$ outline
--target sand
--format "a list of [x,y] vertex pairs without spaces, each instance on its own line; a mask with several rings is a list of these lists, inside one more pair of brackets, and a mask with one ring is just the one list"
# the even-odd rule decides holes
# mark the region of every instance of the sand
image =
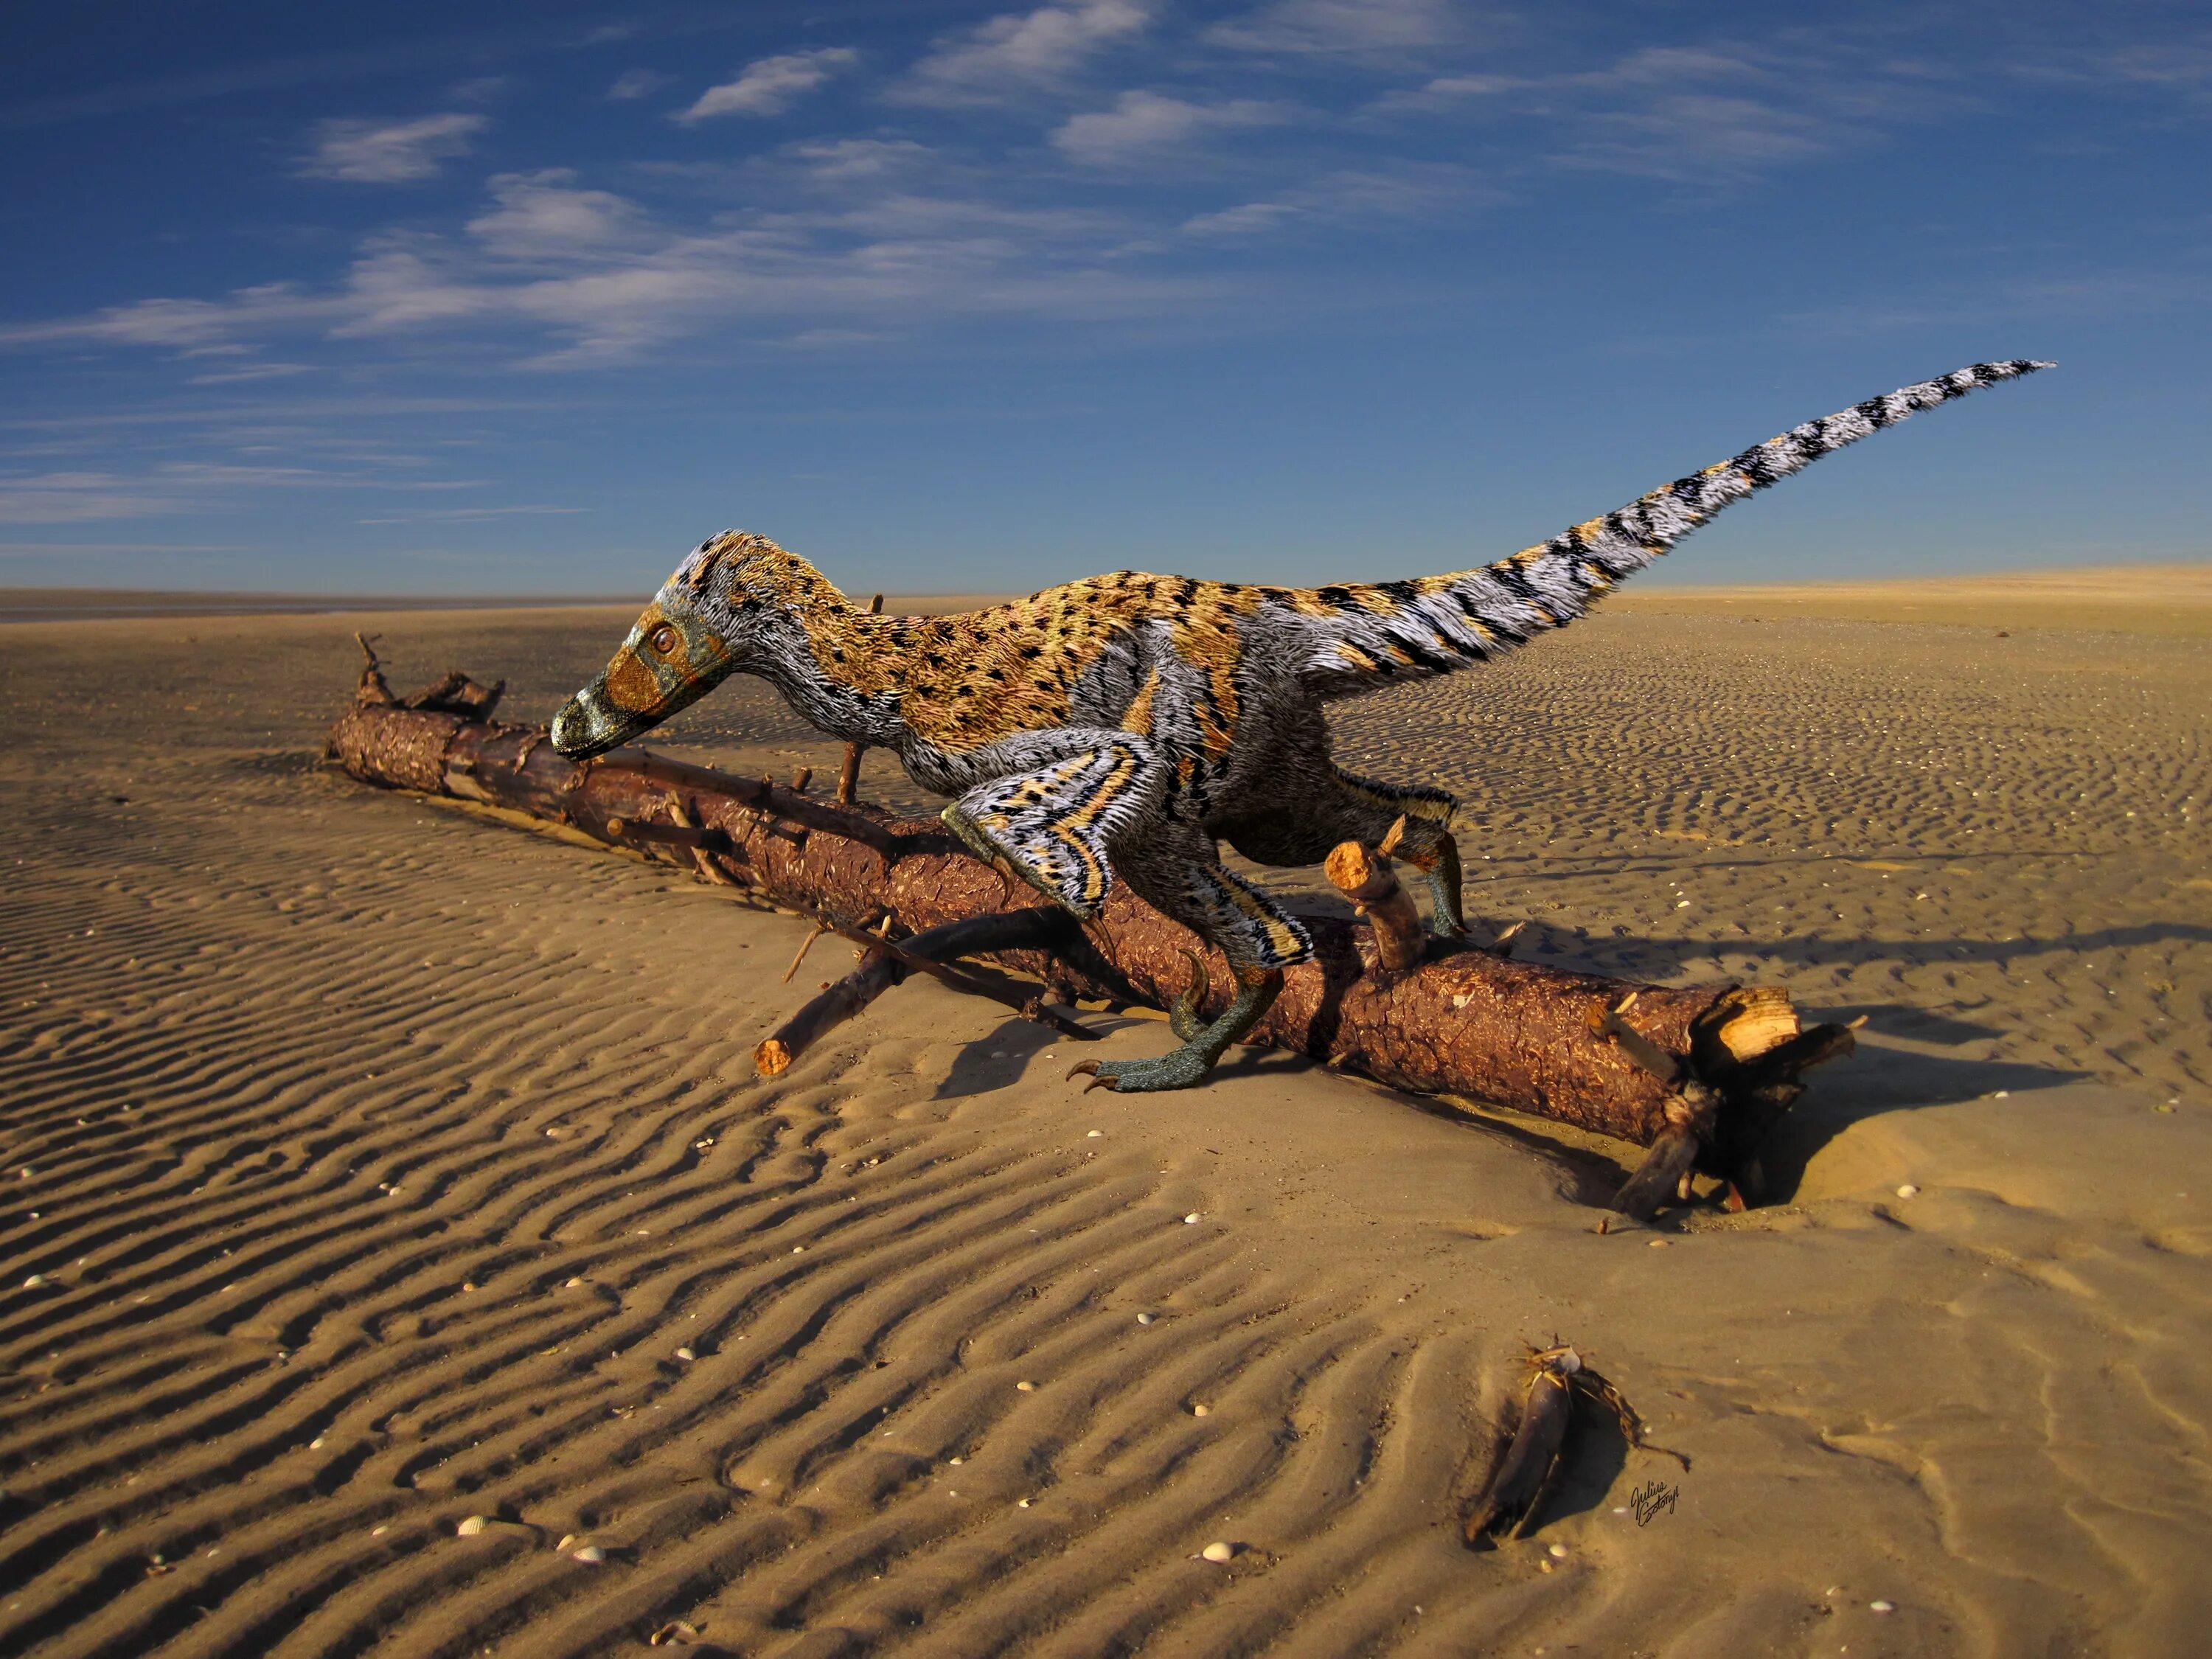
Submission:
[[[827,944],[780,984],[805,927],[653,867],[359,787],[318,765],[319,735],[351,684],[356,617],[155,617],[0,627],[5,891],[0,912],[0,1650],[44,1655],[623,1655],[678,1619],[726,1655],[2157,1655],[2197,1653],[2211,1604],[2212,860],[2211,647],[2203,632],[1876,620],[1672,593],[1617,606],[1501,667],[1341,708],[1347,763],[1461,789],[1474,911],[1530,922],[1534,954],[1645,978],[1781,981],[1812,1015],[1869,1018],[1860,1055],[1819,1075],[1787,1130],[1788,1203],[1598,1236],[1595,1208],[1629,1152],[1243,1051],[1198,1095],[1079,1096],[1053,1036],[926,981],[902,987],[772,1084],[751,1077],[750,1047],[850,957]],[[1534,1539],[1473,1554],[1455,1532],[1529,1342],[1573,1341],[1693,1468],[1583,1434]],[[513,712],[540,720],[605,658],[624,611],[378,616],[398,684],[457,665],[510,678]],[[837,753],[754,688],[732,687],[682,718],[659,746],[690,760],[829,774]],[[1113,1054],[1164,1049],[1159,1021],[1093,1014]],[[926,805],[878,756],[867,793]],[[1640,1518],[1632,1496],[1657,1481],[1674,1500]]]

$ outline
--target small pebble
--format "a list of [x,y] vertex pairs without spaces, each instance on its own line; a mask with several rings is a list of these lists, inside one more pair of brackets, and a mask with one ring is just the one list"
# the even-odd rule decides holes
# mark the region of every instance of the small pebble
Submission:
[[1233,1559],[1237,1553],[1236,1547],[1231,1543],[1222,1540],[1215,1540],[1206,1545],[1200,1553],[1201,1558],[1210,1563],[1224,1564]]
[[1902,1199],[1911,1199],[1918,1195],[1919,1188],[1915,1185],[1910,1183],[1899,1186],[1896,1190],[1896,1195]]
[[1137,1322],[1144,1326],[1149,1326],[1156,1322],[1157,1316],[1150,1311],[1137,1315]]
[[1659,1249],[1669,1247],[1670,1241],[1663,1238],[1656,1238],[1649,1242],[1648,1248]]
[[597,1565],[604,1563],[606,1559],[604,1550],[596,1545],[587,1545],[573,1552],[571,1559],[587,1565]]
[[675,1351],[675,1357],[678,1360],[688,1363],[696,1359],[696,1356],[695,1351],[689,1346],[682,1346]]
[[475,1536],[483,1532],[489,1523],[488,1518],[481,1515],[472,1515],[461,1521],[456,1527],[456,1534],[464,1537]]
[[370,1534],[373,1538],[384,1536],[389,1530],[388,1525],[380,1524],[371,1529]]
[[1994,1099],[2002,1099],[2008,1098],[2008,1091],[2000,1090],[1993,1092],[1990,1097]]
[[1030,1499],[1025,1498],[1018,1501],[1018,1507],[1024,1509],[1030,1507]]
[[1886,1600],[1875,1600],[1869,1603],[1869,1609],[1877,1613],[1887,1613],[1894,1611],[1894,1604]]
[[964,1458],[957,1455],[950,1458],[948,1462],[951,1466],[957,1467],[964,1465]]
[[565,1283],[565,1288],[574,1289],[581,1287],[586,1284],[586,1280],[580,1277],[570,1277]]
[[1194,1212],[1187,1214],[1183,1218],[1184,1224],[1196,1224],[1201,1220],[1200,1213]]
[[323,1437],[319,1436],[310,1441],[308,1449],[320,1449],[325,1447],[325,1442]]
[[464,1281],[461,1287],[465,1293],[473,1293],[479,1288],[474,1281]]
[[1205,1404],[1194,1402],[1190,1407],[1191,1414],[1196,1418],[1202,1418],[1210,1414],[1210,1408]]
[[1103,1132],[1096,1128],[1087,1132],[1087,1138],[1101,1138]]
[[1036,1392],[1037,1385],[1034,1381],[1024,1379],[1018,1382],[1016,1385],[1018,1390],[1024,1392]]

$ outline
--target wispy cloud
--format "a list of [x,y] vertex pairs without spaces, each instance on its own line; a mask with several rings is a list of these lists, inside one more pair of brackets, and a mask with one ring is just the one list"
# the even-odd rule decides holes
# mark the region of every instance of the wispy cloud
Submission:
[[410,512],[357,519],[355,522],[364,525],[386,525],[424,522],[479,522],[514,516],[564,516],[587,513],[592,509],[579,507],[531,504],[493,507],[477,507]]
[[1735,182],[1867,143],[1928,109],[1927,90],[1917,76],[1852,61],[1847,54],[1695,46],[1645,47],[1596,69],[1543,76],[1468,73],[1434,77],[1421,86],[1386,94],[1374,106],[1379,112],[1476,111],[1493,121],[1510,118],[1537,121],[1561,140],[1540,148],[1533,159],[1553,167],[1625,173],[1677,181]]
[[244,289],[221,301],[155,299],[70,319],[0,330],[0,344],[27,346],[68,342],[197,350],[316,335],[332,341],[390,339],[434,331],[467,331],[480,346],[500,340],[510,363],[536,368],[572,368],[620,362],[720,325],[879,331],[888,316],[908,326],[955,316],[1129,316],[1188,304],[1218,290],[1207,277],[1135,270],[1112,259],[1133,228],[1118,214],[939,197],[904,190],[870,191],[841,205],[731,216],[702,228],[662,227],[626,198],[575,188],[564,172],[497,177],[492,208],[470,222],[466,238],[382,234],[368,239],[339,282],[321,290],[276,283]]
[[764,58],[749,64],[735,80],[708,89],[689,107],[673,114],[672,119],[688,124],[724,115],[770,117],[782,113],[800,98],[855,62],[858,55],[848,48],[831,47]]
[[958,37],[941,41],[916,64],[896,95],[914,103],[947,105],[993,102],[1063,83],[1102,50],[1141,33],[1150,21],[1150,6],[1134,0],[1063,0],[1030,11],[999,16]]
[[1206,239],[1249,238],[1295,228],[1336,228],[1356,222],[1432,221],[1448,207],[1493,206],[1505,200],[1505,193],[1461,167],[1443,162],[1335,170],[1272,197],[1194,216],[1179,227],[1184,234]]
[[641,68],[633,68],[621,74],[609,88],[605,96],[611,100],[626,101],[646,98],[671,82],[674,77],[659,72]]
[[1187,149],[1195,140],[1220,131],[1277,124],[1290,118],[1292,112],[1280,104],[1244,99],[1206,105],[1140,89],[1121,93],[1112,110],[1079,114],[1068,119],[1052,134],[1051,143],[1072,159],[1088,165],[1104,166],[1125,164]]
[[574,188],[575,173],[568,169],[549,169],[534,173],[495,175],[489,183],[496,206],[467,222],[466,230],[487,252],[501,258],[520,261],[569,260],[641,244],[650,237],[648,217],[636,204],[608,191]]
[[371,474],[336,472],[308,467],[239,465],[222,462],[172,462],[135,475],[103,471],[64,471],[0,476],[0,522],[57,524],[176,515],[207,511],[231,494],[271,489],[356,489],[415,492],[483,488],[482,479],[396,479]]
[[928,147],[911,140],[851,137],[805,142],[789,146],[787,153],[805,164],[814,177],[824,179],[876,179],[893,172],[908,170],[928,159],[935,153]]
[[1458,37],[1463,31],[1452,0],[1277,0],[1243,17],[1215,25],[1206,34],[1214,43],[1247,51],[1278,53],[1398,52],[1439,45]]
[[209,372],[189,377],[189,384],[203,386],[234,384],[288,378],[297,374],[314,372],[314,365],[293,362],[275,361],[247,364],[238,368]]
[[181,504],[175,497],[147,492],[143,487],[110,472],[52,472],[25,477],[0,477],[0,523],[74,523],[155,516],[178,509]]
[[489,126],[488,118],[474,113],[447,112],[401,122],[381,123],[355,119],[326,119],[315,128],[313,150],[301,159],[295,170],[304,175],[365,183],[402,183],[435,176],[443,160],[465,153],[473,137]]

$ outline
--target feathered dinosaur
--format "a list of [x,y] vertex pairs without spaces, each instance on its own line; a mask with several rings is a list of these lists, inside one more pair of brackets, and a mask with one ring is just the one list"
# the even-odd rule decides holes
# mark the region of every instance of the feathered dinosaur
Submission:
[[1239,994],[1212,1023],[1177,1012],[1178,1048],[1163,1057],[1079,1066],[1119,1091],[1193,1085],[1267,1011],[1288,967],[1312,951],[1298,922],[1220,864],[1218,842],[1269,866],[1315,864],[1340,841],[1376,842],[1402,817],[1397,854],[1426,874],[1433,932],[1461,932],[1461,875],[1448,793],[1359,778],[1332,763],[1325,702],[1482,662],[1583,613],[1592,600],[1735,501],[1910,413],[2050,365],[2024,360],[1974,365],[1805,424],[1493,564],[1448,574],[1301,589],[1116,571],[969,613],[928,618],[872,615],[855,607],[811,564],[761,537],[729,531],[702,543],[659,591],[601,675],[560,711],[551,739],[563,755],[588,758],[631,739],[739,672],[765,678],[810,724],[832,736],[890,750],[920,786],[956,798],[943,817],[972,849],[1083,917],[1095,913],[1115,878],[1224,951]]

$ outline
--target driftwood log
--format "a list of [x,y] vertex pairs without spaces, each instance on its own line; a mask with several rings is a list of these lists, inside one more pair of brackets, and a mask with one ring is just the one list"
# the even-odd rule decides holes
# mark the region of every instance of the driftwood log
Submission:
[[[411,698],[393,696],[365,641],[368,659],[353,705],[329,731],[326,753],[361,781],[466,800],[679,866],[860,942],[863,962],[759,1046],[756,1063],[771,1075],[912,971],[933,972],[1073,1035],[1083,1034],[1065,1006],[1085,1000],[1215,1016],[1226,1003],[1234,980],[1218,954],[1204,973],[1199,939],[1117,885],[1095,921],[1082,927],[969,854],[936,819],[901,819],[864,802],[833,803],[773,782],[721,774],[628,748],[579,764],[556,752],[544,728],[492,720],[497,695],[457,672]],[[1718,1177],[1731,1208],[1760,1201],[1766,1191],[1758,1150],[1771,1125],[1802,1091],[1802,1072],[1852,1047],[1845,1027],[1802,1029],[1785,993],[1771,988],[1646,986],[1515,961],[1494,950],[1424,946],[1424,959],[1408,962],[1404,914],[1377,892],[1370,902],[1386,933],[1333,916],[1305,915],[1316,960],[1288,970],[1281,997],[1249,1037],[1412,1092],[1470,1097],[1654,1148],[1615,1207],[1641,1218],[1687,1191],[1693,1172]],[[1389,878],[1389,857],[1377,848],[1338,860],[1354,889]]]

